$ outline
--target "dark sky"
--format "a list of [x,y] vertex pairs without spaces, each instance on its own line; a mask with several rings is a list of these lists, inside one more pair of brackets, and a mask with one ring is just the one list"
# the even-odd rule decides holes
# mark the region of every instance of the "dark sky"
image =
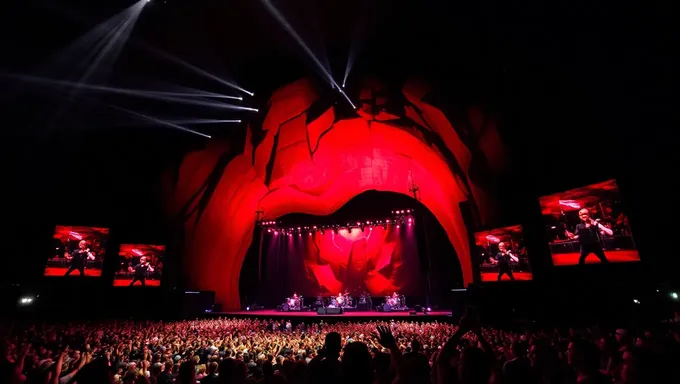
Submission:
[[[273,2],[315,52],[328,60],[336,79],[341,80],[350,50],[356,54],[355,65],[348,82],[371,75],[395,83],[414,75],[426,78],[453,101],[486,106],[501,118],[501,135],[513,151],[517,195],[531,201],[538,195],[624,175],[623,187],[639,207],[654,206],[639,221],[659,220],[673,215],[665,208],[672,199],[672,166],[677,157],[669,133],[677,129],[678,29],[670,10],[654,4],[587,1],[524,2],[521,6],[508,1],[282,0]],[[111,125],[120,117],[109,109],[81,105],[50,124],[61,96],[57,93],[28,91],[3,79],[2,101],[5,114],[3,152],[13,206],[19,216],[54,217],[72,211],[72,195],[86,196],[86,203],[136,200],[125,209],[122,203],[103,204],[103,221],[128,222],[131,232],[156,216],[157,212],[140,213],[140,207],[157,192],[148,180],[188,145],[201,145],[200,139],[160,128]],[[150,90],[165,82],[226,93],[231,91],[191,74],[138,48],[138,44],[149,44],[257,92],[252,105],[261,107],[272,90],[303,76],[316,75],[314,64],[257,0],[154,0],[143,12],[110,77],[111,84]],[[5,3],[0,28],[3,49],[0,67],[7,72],[30,72],[52,54],[98,23],[129,5],[130,1],[63,1],[29,0]],[[201,116],[197,109],[108,97],[104,100],[145,112]],[[243,126],[224,127],[220,135],[242,135]],[[210,117],[233,118],[240,114]],[[145,218],[129,219],[141,213]]]

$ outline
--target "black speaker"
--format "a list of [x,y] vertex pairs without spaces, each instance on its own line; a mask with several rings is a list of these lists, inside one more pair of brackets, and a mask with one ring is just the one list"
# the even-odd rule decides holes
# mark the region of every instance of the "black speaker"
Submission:
[[343,314],[343,309],[341,308],[326,308],[326,314],[329,315],[339,315]]
[[417,312],[415,310],[411,310],[410,312],[409,310],[409,315],[413,316],[417,315]]
[[341,308],[321,308],[317,309],[317,314],[320,315],[342,315],[343,313],[343,309]]
[[417,305],[414,307],[414,311],[417,312],[423,312],[423,309],[421,305]]

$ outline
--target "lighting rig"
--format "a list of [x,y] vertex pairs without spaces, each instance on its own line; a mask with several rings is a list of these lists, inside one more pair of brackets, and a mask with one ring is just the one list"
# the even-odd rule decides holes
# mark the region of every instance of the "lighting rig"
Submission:
[[385,230],[391,225],[396,226],[397,229],[405,225],[409,227],[414,224],[414,219],[412,215],[415,209],[400,209],[391,211],[391,217],[371,220],[359,221],[349,221],[342,224],[337,223],[329,224],[291,226],[283,226],[281,222],[273,221],[260,221],[258,224],[270,234],[277,235],[285,235],[292,236],[296,234],[301,237],[306,232],[310,237],[315,232],[321,232],[322,236],[327,231],[333,231],[336,235],[341,230],[350,230],[358,228],[363,232],[367,227],[371,232],[374,227],[381,227]]

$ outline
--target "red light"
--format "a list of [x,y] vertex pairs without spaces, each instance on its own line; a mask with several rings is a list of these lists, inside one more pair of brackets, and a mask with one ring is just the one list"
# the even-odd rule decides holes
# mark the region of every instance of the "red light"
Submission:
[[396,228],[399,229],[400,227],[400,225],[397,225]]
[[275,231],[274,234],[277,235],[278,235],[278,231]]
[[409,218],[408,221],[410,224],[412,222],[412,218]]
[[386,223],[390,223],[390,220],[388,219],[387,218]]
[[310,231],[309,236],[312,236],[312,233]]
[[271,233],[271,229],[268,229],[268,232]]

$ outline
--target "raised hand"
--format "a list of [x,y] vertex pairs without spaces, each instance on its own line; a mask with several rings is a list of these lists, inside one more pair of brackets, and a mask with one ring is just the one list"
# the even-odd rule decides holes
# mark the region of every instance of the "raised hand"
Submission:
[[397,343],[389,327],[385,326],[378,326],[376,330],[377,330],[377,335],[379,339],[379,343],[386,348],[391,349],[397,347]]

